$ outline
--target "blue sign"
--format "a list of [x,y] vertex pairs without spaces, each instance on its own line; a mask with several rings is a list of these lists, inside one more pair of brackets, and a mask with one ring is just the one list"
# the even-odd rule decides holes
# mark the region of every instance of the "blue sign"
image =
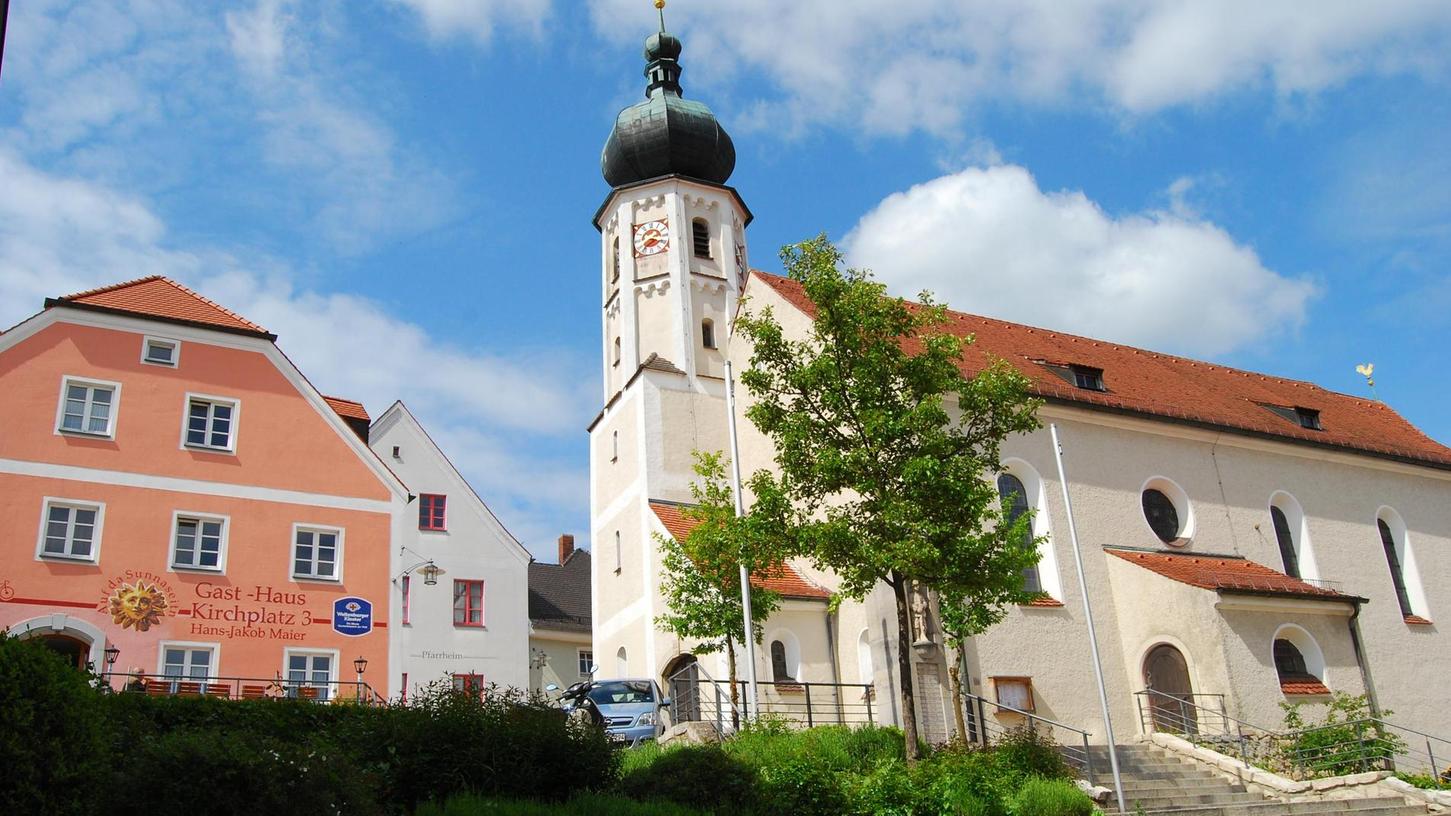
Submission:
[[373,628],[372,605],[368,600],[350,596],[337,599],[333,604],[332,628],[340,634],[354,637],[369,634]]

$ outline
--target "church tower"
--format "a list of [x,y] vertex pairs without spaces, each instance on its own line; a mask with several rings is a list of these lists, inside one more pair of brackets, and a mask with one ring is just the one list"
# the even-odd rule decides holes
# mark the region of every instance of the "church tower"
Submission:
[[682,96],[679,39],[665,31],[662,11],[660,29],[645,40],[646,99],[621,111],[602,151],[602,173],[611,190],[593,220],[601,235],[602,411],[590,427],[594,656],[601,677],[660,677],[665,664],[678,650],[673,638],[657,631],[659,554],[650,532],[660,529],[650,502],[689,502],[694,450],[720,451],[726,448],[724,345],[748,269],[745,229],[752,216],[735,190],[726,185],[735,164],[734,144],[706,105]]

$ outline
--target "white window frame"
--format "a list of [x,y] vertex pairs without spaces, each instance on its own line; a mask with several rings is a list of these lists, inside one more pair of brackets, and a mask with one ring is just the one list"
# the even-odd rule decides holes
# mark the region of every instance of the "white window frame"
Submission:
[[[340,678],[339,650],[333,649],[303,648],[284,648],[281,674],[283,687],[290,687],[293,682],[290,677],[290,665],[291,659],[294,655],[307,657],[326,656],[330,658],[329,682],[324,686],[324,694],[319,699],[324,700],[330,700],[338,694]],[[316,681],[311,680],[312,671],[310,662],[307,671],[308,679],[301,681],[300,685],[310,685]]]
[[[173,368],[179,367],[179,361],[181,350],[181,341],[170,338],[146,335],[143,339],[141,355],[142,364]],[[153,344],[168,346],[172,349],[172,361],[168,362],[152,359],[149,354]]]
[[[122,383],[71,375],[63,375],[59,400],[56,408],[55,435],[95,438],[114,439],[118,422]],[[86,430],[65,429],[63,425],[69,388],[74,385],[89,388],[104,388],[112,391],[112,399],[106,432],[95,432]],[[86,403],[87,409],[93,403],[88,392]],[[89,422],[89,409],[82,420]]]
[[1037,545],[1040,558],[1037,564],[1038,577],[1041,590],[1048,597],[1061,602],[1065,599],[1063,587],[1057,563],[1046,486],[1040,474],[1031,464],[1020,458],[1004,459],[1002,471],[1013,475],[1021,481],[1028,494],[1025,498],[1032,513],[1032,536],[1045,539]]
[[[242,403],[239,398],[191,392],[186,392],[183,404],[180,443],[180,447],[185,450],[218,453],[235,454],[240,427],[240,418]],[[231,425],[227,447],[221,447],[205,444],[193,444],[188,442],[188,435],[192,401],[205,402],[229,406],[232,410]],[[206,437],[211,438],[210,419]]]
[[[226,569],[230,528],[230,520],[228,516],[209,513],[178,510],[173,512],[168,551],[168,570],[175,572],[203,572],[219,574],[225,574]],[[218,557],[218,565],[214,567],[195,565],[181,565],[176,562],[177,548],[177,538],[179,523],[183,518],[200,522],[220,522],[221,528]],[[200,541],[201,531],[198,527],[198,548],[196,552],[200,555]]]
[[[36,561],[63,561],[77,563],[99,564],[100,553],[103,536],[103,531],[106,503],[96,501],[47,496],[42,499],[42,509],[36,547]],[[52,506],[61,506],[73,509],[92,510],[96,512],[96,518],[90,556],[83,557],[67,554],[46,553],[44,548],[48,530],[50,510]],[[68,534],[69,527],[74,525],[68,522]]]
[[[588,670],[589,666],[594,665],[594,661],[592,649],[577,648],[576,652],[578,676],[583,677],[590,677]],[[585,659],[585,655],[589,656],[588,662]]]
[[[203,650],[211,652],[208,678],[214,679],[220,676],[220,654],[222,644],[217,642],[167,641],[161,641],[158,645],[156,669],[155,675],[159,678],[165,678],[166,659],[166,649],[171,648],[180,648],[190,651]],[[178,680],[190,682],[194,680],[188,675],[182,675]]]
[[[345,547],[345,529],[334,525],[302,522],[293,523],[288,551],[288,572],[293,581],[314,581],[330,583],[342,583]],[[303,531],[318,533],[334,533],[337,538],[335,564],[335,574],[331,576],[320,576],[313,574],[301,574],[296,571],[296,558],[297,534]],[[314,543],[314,558],[312,563],[316,566],[316,544]]]

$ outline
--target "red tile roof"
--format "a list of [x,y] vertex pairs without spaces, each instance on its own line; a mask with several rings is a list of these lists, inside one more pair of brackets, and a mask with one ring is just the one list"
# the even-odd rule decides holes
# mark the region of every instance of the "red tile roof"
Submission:
[[1417,615],[1406,615],[1404,618],[1404,623],[1411,625],[1433,625],[1432,621],[1421,616]]
[[272,337],[263,327],[231,311],[178,283],[162,276],[151,276],[48,300],[45,306],[68,305],[112,312],[118,312],[191,325],[198,325],[230,331]]
[[1176,581],[1205,589],[1234,593],[1281,595],[1295,597],[1350,601],[1356,598],[1331,589],[1316,586],[1241,557],[1187,553],[1152,552],[1111,548],[1104,548],[1107,553]]
[[1063,607],[1064,603],[1048,595],[1044,594],[1034,598],[1023,606],[1035,607],[1052,608]]
[[[807,581],[787,563],[782,563],[753,574],[751,580],[752,585],[766,588],[791,598],[826,599],[830,597],[830,592]],[[650,507],[672,537],[682,542],[699,523],[682,512],[682,505],[667,502],[651,500]]]
[[[1451,449],[1428,437],[1383,403],[1329,391],[1311,383],[1270,376],[1039,328],[956,312],[948,312],[947,330],[961,336],[973,335],[977,340],[964,356],[963,372],[972,377],[994,357],[1008,361],[1029,378],[1033,392],[1040,397],[1092,409],[1123,412],[1277,438],[1292,442],[1334,447],[1451,469]],[[799,282],[754,270],[753,276],[803,312],[812,315],[815,311]],[[1048,366],[1082,365],[1103,370],[1104,392],[1076,388]],[[1323,430],[1310,430],[1264,406],[1293,409],[1298,406],[1318,411]]]
[[1286,695],[1327,695],[1332,692],[1319,680],[1312,677],[1302,678],[1282,679],[1280,683],[1282,692]]
[[368,423],[371,419],[362,403],[353,400],[323,395],[325,401],[340,417],[361,420]]

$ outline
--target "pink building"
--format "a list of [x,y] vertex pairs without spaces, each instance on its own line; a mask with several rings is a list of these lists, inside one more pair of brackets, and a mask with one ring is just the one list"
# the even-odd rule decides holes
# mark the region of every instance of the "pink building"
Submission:
[[359,404],[323,397],[282,353],[267,330],[165,278],[152,277],[47,301],[44,310],[0,336],[0,626],[21,637],[36,637],[84,666],[126,674],[160,675],[153,687],[239,695],[301,688],[306,696],[353,695],[356,659],[367,660],[365,681],[388,678],[389,556],[406,517],[407,489],[366,445],[367,417]]

